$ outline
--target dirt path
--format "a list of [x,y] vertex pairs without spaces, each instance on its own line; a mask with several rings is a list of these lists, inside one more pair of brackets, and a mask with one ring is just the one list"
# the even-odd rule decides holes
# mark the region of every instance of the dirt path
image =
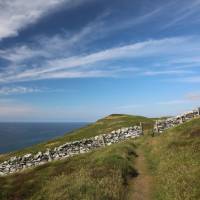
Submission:
[[151,194],[152,178],[148,171],[147,165],[146,164],[144,155],[142,151],[140,150],[137,152],[138,156],[135,163],[135,167],[139,173],[137,177],[133,178],[130,182],[130,191],[129,200],[151,200]]

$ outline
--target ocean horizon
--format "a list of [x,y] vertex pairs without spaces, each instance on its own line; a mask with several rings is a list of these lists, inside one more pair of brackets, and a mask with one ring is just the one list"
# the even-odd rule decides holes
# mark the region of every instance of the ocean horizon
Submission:
[[7,153],[13,151],[18,150],[43,142],[62,136],[69,133],[74,130],[85,126],[90,123],[86,122],[0,122],[0,154]]

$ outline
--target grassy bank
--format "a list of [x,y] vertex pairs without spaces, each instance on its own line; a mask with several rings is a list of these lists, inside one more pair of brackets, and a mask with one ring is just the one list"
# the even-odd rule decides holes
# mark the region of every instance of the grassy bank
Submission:
[[199,200],[200,196],[200,188],[199,190],[200,182],[200,119],[196,119],[191,121],[172,129],[170,129],[160,136],[143,138],[143,149],[146,153],[148,159],[148,163],[151,170],[155,178],[154,199],[157,200]]
[[[12,175],[4,177],[0,177],[0,199],[5,200],[47,200],[67,199],[74,200],[82,199],[89,200],[109,200],[107,199],[116,200],[126,199],[127,191],[127,178],[137,175],[133,165],[135,157],[136,158],[134,140],[130,140],[123,143],[117,144],[91,152],[86,154],[80,155],[61,161],[56,161],[31,169],[27,170],[22,173]],[[47,148],[52,148],[68,141],[79,140],[79,139],[92,137],[96,135],[103,134],[122,127],[137,125],[141,122],[143,122],[145,131],[146,130],[153,127],[153,120],[144,117],[125,115],[111,115],[103,119],[99,120],[95,123],[87,126],[57,139],[25,149],[21,151],[11,153],[6,155],[2,155],[1,160],[4,160],[14,155],[20,155],[26,153],[44,150]]]
[[135,146],[133,141],[128,141],[123,143],[104,148],[85,154],[73,157],[69,159],[61,161],[58,161],[46,164],[22,173],[0,178],[0,200],[28,200],[26,199],[34,200],[58,200],[63,199],[76,200],[80,199],[91,200],[109,200],[107,199],[117,200],[126,199],[127,190],[126,189],[128,178],[137,175],[133,165],[135,157]]
[[1,155],[0,158],[0,162],[1,162],[13,156],[17,156],[26,154],[27,153],[35,153],[39,151],[45,151],[47,147],[48,148],[53,148],[67,142],[78,140],[85,138],[89,138],[98,135],[111,132],[111,131],[122,127],[126,127],[135,125],[139,125],[140,122],[143,122],[145,130],[153,127],[153,119],[146,118],[141,116],[137,116],[125,115],[115,114],[104,118],[96,122],[85,127],[81,128],[63,136],[47,142],[38,144],[28,148],[23,149],[19,151],[12,152],[8,154]]
[[[8,155],[2,155],[2,160],[12,155],[18,155],[29,152],[33,152],[51,147],[57,146],[65,142],[82,139],[109,132],[118,128],[136,125],[143,122],[146,135],[142,137],[96,150],[89,153],[80,155],[61,161],[56,161],[16,174],[4,177],[0,177],[0,200],[56,200],[60,199],[73,200],[126,200],[128,192],[128,182],[129,178],[137,176],[137,172],[135,166],[147,165],[149,170],[146,171],[148,177],[149,172],[152,178],[150,188],[152,189],[146,199],[165,200],[199,200],[200,194],[200,119],[196,119],[166,131],[162,134],[151,138],[151,132],[154,120],[142,117],[126,115],[111,115],[101,120],[99,120],[95,123],[75,131],[70,134],[63,137],[16,152],[11,153]],[[144,192],[145,176],[140,176],[141,181],[138,187],[142,188],[141,191]],[[136,152],[143,156],[146,160],[140,159],[135,162],[136,157]],[[140,165],[136,164],[141,160]]]

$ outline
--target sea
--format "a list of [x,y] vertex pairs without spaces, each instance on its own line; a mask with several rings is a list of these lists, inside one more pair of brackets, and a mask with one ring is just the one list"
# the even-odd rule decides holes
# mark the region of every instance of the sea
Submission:
[[90,123],[80,122],[57,123],[25,123],[13,123],[8,122],[10,123],[0,123],[0,154],[22,149],[26,147],[46,141],[50,140],[68,133],[76,129],[78,129],[85,126]]

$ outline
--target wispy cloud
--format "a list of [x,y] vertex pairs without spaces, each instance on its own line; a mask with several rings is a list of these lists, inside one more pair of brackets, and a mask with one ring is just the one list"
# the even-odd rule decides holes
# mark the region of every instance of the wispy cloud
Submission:
[[[188,53],[187,49],[189,49],[185,47],[189,47],[191,51],[196,51],[200,49],[199,45],[199,38],[195,37],[175,37],[173,38],[166,38],[155,40],[149,40],[145,41],[107,49],[86,55],[78,55],[54,59],[46,59],[42,62],[31,67],[30,65],[27,67],[26,63],[23,63],[24,67],[22,69],[16,68],[14,71],[12,67],[9,71],[9,69],[2,73],[0,72],[1,82],[12,82],[32,80],[42,79],[61,78],[86,77],[98,77],[116,75],[117,71],[119,72],[126,71],[126,66],[121,67],[121,70],[112,69],[103,67],[112,61],[116,61],[122,59],[130,59],[134,65],[134,59],[149,58],[159,56],[159,57],[166,56],[173,58],[179,56],[183,56]],[[186,71],[176,70],[170,70],[163,72],[158,71],[154,73],[154,74],[162,74],[166,73],[170,74],[181,73],[186,73]],[[145,75],[153,75],[153,73],[154,72],[149,72]]]
[[[77,32],[71,32],[66,29],[65,33],[55,35],[51,37],[41,36],[37,37],[31,42],[35,45],[26,45],[26,44],[2,50],[0,48],[0,57],[12,62],[19,63],[32,58],[39,57],[50,58],[71,55],[77,47],[77,44],[79,49],[82,48],[85,50],[87,45],[92,42],[110,35],[113,32],[121,30],[128,28],[131,28],[136,25],[141,24],[150,20],[160,13],[162,9],[160,7],[148,12],[135,17],[120,19],[121,23],[114,24],[109,20],[110,14],[108,11],[103,12],[101,15],[83,27]],[[62,0],[64,2],[68,0]],[[109,24],[112,23],[112,26]]]
[[21,94],[32,93],[41,92],[41,90],[37,88],[26,87],[20,86],[14,86],[12,87],[0,87],[0,96],[5,95]]
[[[163,28],[168,28],[174,26],[180,25],[180,24],[184,23],[187,25],[192,23],[199,22],[200,0],[192,0],[190,1],[176,1],[173,3],[171,8],[168,8],[172,11],[173,10],[176,12],[170,12],[170,15],[171,17],[169,22],[164,24],[162,27]],[[168,11],[169,13],[169,10]],[[186,23],[187,22],[189,23]]]
[[183,70],[164,70],[162,71],[146,71],[141,73],[144,75],[150,76],[165,75],[178,75],[189,74],[194,73],[193,71]]
[[37,36],[37,37],[33,39],[32,43],[28,45],[27,44],[17,45],[13,47],[6,49],[0,49],[0,58],[2,58],[12,63],[19,64],[24,62],[28,60],[35,59],[33,58],[48,59],[59,58],[65,56],[69,56],[78,48],[85,48],[97,35],[96,30],[101,26],[101,22],[99,21],[104,15],[103,13],[102,16],[101,16],[92,22],[83,27],[80,31],[73,33],[75,32],[69,32],[67,31],[63,33],[57,34],[53,36],[49,37],[45,36]]
[[[163,6],[157,6],[147,12],[142,12],[137,16],[122,19],[121,23],[114,23],[110,26],[111,20],[109,20],[110,15],[109,10],[105,12],[95,20],[89,23],[77,32],[67,32],[50,37],[42,36],[38,37],[33,41],[34,45],[30,44],[26,44],[2,50],[0,50],[0,57],[6,60],[10,63],[7,67],[0,72],[0,82],[4,83],[36,80],[41,79],[69,78],[86,77],[109,77],[118,76],[126,73],[136,74],[146,76],[177,75],[184,75],[193,73],[193,71],[182,69],[186,65],[198,66],[199,60],[198,53],[200,49],[200,39],[198,36],[186,37],[176,37],[157,39],[146,40],[135,43],[131,43],[113,47],[102,50],[96,49],[87,51],[89,45],[93,40],[97,40],[108,35],[112,32],[133,27],[150,21],[166,13],[167,10],[176,5],[176,2],[172,2]],[[29,20],[29,14],[35,16],[30,18],[34,21],[51,10],[58,7],[63,3],[67,6],[74,6],[83,2],[80,0],[73,1],[69,0],[63,0],[37,1],[27,5],[24,0],[22,1],[15,0],[13,6],[9,0],[7,4],[2,3],[2,7],[10,13],[10,7],[16,8],[16,12],[13,11],[14,18],[22,12],[22,8],[26,10],[22,16],[21,22],[25,26],[33,22]],[[140,59],[142,64],[143,58],[154,59],[163,57],[168,61],[158,61],[161,67],[155,68],[152,63],[146,66],[141,65],[140,70],[134,71],[124,64],[120,69],[113,67],[108,67],[110,62],[126,59],[130,59],[133,67],[137,66],[135,59]],[[17,25],[12,27],[15,34],[23,27]],[[182,3],[181,8],[182,12],[186,12],[185,5],[188,3]],[[192,6],[199,5],[197,0],[192,1]],[[6,21],[4,17],[0,15],[0,20]],[[0,29],[0,39],[1,37],[1,27]],[[23,17],[28,16],[26,20]],[[30,12],[37,13],[35,15]],[[84,52],[84,54],[76,52],[79,52]],[[79,51],[81,48],[83,51]]]
[[53,11],[60,7],[61,9],[61,5],[65,3],[65,7],[70,7],[78,5],[79,3],[83,3],[83,1],[79,0],[72,0],[74,1],[68,0],[36,0],[32,1],[22,0],[8,0],[4,1],[1,1],[0,4],[0,25],[1,23],[0,30],[0,39],[1,39],[12,36],[16,36],[20,30],[24,28],[30,24],[35,23],[38,19],[52,11]]

